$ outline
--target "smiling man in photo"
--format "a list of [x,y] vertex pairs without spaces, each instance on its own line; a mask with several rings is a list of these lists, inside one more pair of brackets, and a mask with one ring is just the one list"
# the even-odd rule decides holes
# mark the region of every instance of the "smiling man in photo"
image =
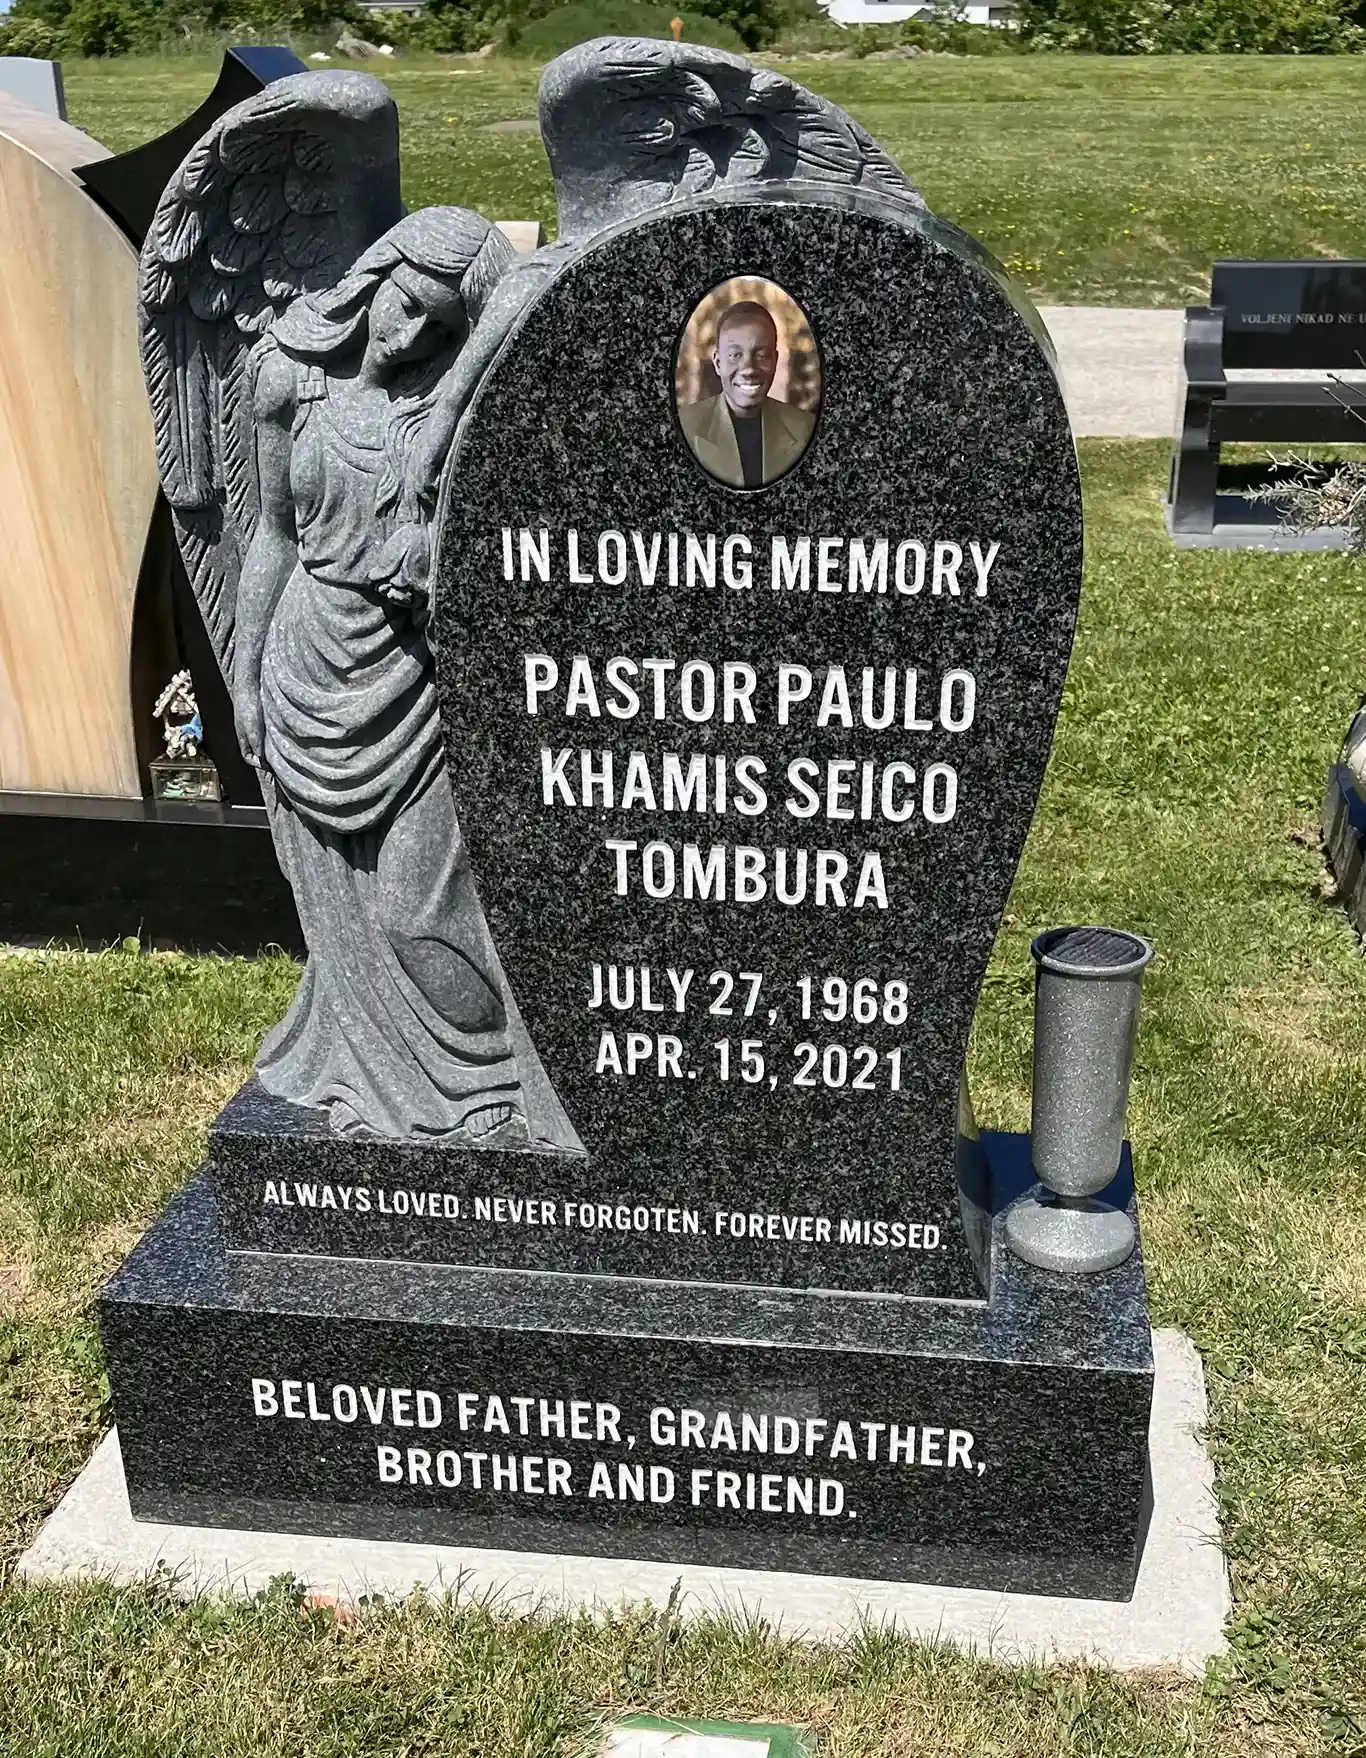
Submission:
[[780,361],[777,326],[766,306],[751,300],[731,305],[721,317],[711,360],[722,387],[719,394],[678,409],[683,432],[698,459],[715,478],[734,487],[761,487],[778,479],[802,456],[815,426],[812,413],[769,396]]

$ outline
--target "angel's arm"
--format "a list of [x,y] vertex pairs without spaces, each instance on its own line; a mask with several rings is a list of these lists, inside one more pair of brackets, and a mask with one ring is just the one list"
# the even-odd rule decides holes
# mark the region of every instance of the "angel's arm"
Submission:
[[266,636],[274,609],[298,559],[297,536],[289,473],[295,391],[294,367],[276,348],[268,347],[260,366],[254,399],[257,468],[261,505],[259,521],[245,558],[237,596],[233,696],[239,738],[250,762],[260,761],[263,728],[260,698],[260,674]]
[[445,379],[413,455],[413,486],[427,513],[434,509],[441,476],[459,421],[498,350],[520,314],[553,275],[558,263],[532,258],[514,262],[494,290],[481,317]]

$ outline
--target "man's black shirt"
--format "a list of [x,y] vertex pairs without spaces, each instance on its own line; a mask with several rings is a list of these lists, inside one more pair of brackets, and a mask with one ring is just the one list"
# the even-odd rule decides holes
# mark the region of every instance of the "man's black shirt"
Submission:
[[737,417],[734,411],[727,406],[739,450],[744,486],[755,487],[763,485],[763,430],[762,408],[752,417]]

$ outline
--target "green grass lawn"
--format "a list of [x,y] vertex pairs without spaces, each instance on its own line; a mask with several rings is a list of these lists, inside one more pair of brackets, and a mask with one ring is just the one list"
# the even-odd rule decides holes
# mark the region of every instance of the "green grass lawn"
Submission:
[[1207,1362],[1222,1518],[1236,1595],[1231,1654],[1201,1682],[1073,1668],[1008,1670],[871,1633],[850,1648],[806,1647],[767,1630],[711,1624],[681,1631],[644,1612],[609,1620],[516,1620],[486,1607],[370,1611],[347,1629],[280,1589],[254,1605],[180,1607],[161,1591],[32,1589],[4,1572],[91,1447],[107,1411],[89,1304],[101,1280],[196,1163],[207,1122],[244,1075],[257,1037],[287,1000],[294,967],[119,953],[0,956],[0,1482],[0,1754],[7,1758],[219,1757],[577,1758],[598,1715],[623,1708],[809,1724],[828,1758],[1247,1758],[1366,1753],[1366,1129],[1366,967],[1341,910],[1323,896],[1315,827],[1326,771],[1357,697],[1366,627],[1366,568],[1341,557],[1174,552],[1157,512],[1165,447],[1092,443],[1083,448],[1091,537],[1081,629],[1045,792],[984,994],[971,1065],[977,1110],[985,1125],[1018,1129],[1027,1122],[1031,934],[1056,921],[1098,919],[1138,928],[1156,940],[1131,1112],[1155,1320],[1190,1332]]
[[[1122,59],[1012,56],[882,63],[832,61],[785,64],[782,70],[844,106],[866,125],[923,189],[932,208],[982,239],[1041,299],[1064,302],[1179,306],[1206,293],[1215,256],[1366,256],[1366,57],[1199,57]],[[534,119],[537,67],[517,61],[466,63],[425,59],[379,65],[398,101],[404,138],[405,188],[409,204],[466,203],[494,218],[554,218],[548,169],[535,131],[507,132],[492,125]],[[133,146],[188,114],[214,83],[215,64],[207,60],[167,59],[72,63],[65,72],[72,118],[115,151]]]

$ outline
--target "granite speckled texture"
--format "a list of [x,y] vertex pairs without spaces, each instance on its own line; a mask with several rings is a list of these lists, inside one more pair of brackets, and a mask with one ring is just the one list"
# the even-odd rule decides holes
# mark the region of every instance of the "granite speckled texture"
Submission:
[[[133,1512],[141,1519],[735,1564],[1093,1597],[1125,1598],[1133,1583],[1146,1517],[1146,1443],[1153,1368],[1141,1261],[1084,1280],[1031,1269],[1010,1259],[996,1226],[992,1302],[955,1303],[315,1259],[224,1253],[202,1177],[173,1203],[106,1290],[101,1307]],[[703,1412],[705,1444],[680,1445],[667,1428],[651,1435],[652,1410]],[[1006,1187],[1028,1178],[1021,1137],[985,1138]],[[888,1458],[891,1423],[917,1428],[910,1461]],[[746,1442],[743,1414],[771,1421],[768,1451]],[[562,1401],[564,1434],[542,1430],[540,1400]],[[716,1505],[722,1471],[735,1471],[737,1505]],[[548,1495],[549,1459],[564,1461],[566,1492]],[[716,1437],[715,1418],[729,1411],[737,1445]],[[499,1397],[508,1433],[486,1419],[489,1396]],[[597,1465],[611,1491],[590,1494]],[[824,1424],[806,1452],[807,1423]],[[628,1478],[640,1466],[643,1501]]]
[[[859,1278],[849,1267],[862,1257],[881,1260],[904,1248],[878,1243],[861,1227],[848,1239],[840,1232],[860,1211],[855,1193],[833,1192],[831,1211],[766,1215],[760,1232],[748,1236],[749,1207],[737,1213],[726,1167],[708,1162],[692,1171],[681,1190],[658,1176],[624,1188],[597,1160],[546,1149],[458,1151],[445,1144],[362,1135],[338,1138],[322,1112],[282,1101],[252,1080],[226,1107],[212,1129],[207,1173],[225,1246],[232,1251],[286,1252],[762,1285],[788,1283],[835,1289]],[[962,1143],[972,1165],[956,1204],[946,1198],[938,1212],[946,1234],[961,1213],[978,1256],[983,1252],[987,1217],[1002,1200],[975,1141]],[[829,1228],[826,1240],[806,1239],[822,1222]],[[966,1297],[986,1297],[974,1281]]]
[[[432,629],[453,784],[490,930],[537,1052],[589,1156],[595,1194],[722,1202],[734,1211],[824,1215],[933,1228],[934,1246],[826,1254],[801,1244],[759,1272],[783,1282],[967,1298],[981,1292],[984,1269],[958,1186],[976,1175],[958,1107],[964,1050],[983,973],[1041,783],[1072,637],[1081,573],[1081,501],[1067,414],[1034,321],[972,241],[932,218],[871,198],[790,187],[785,196],[681,203],[595,240],[540,294],[492,367],[457,438],[441,534]],[[762,491],[730,489],[710,478],[686,447],[672,402],[674,347],[697,302],[718,282],[742,272],[778,282],[809,316],[822,358],[825,396],[814,441],[791,473]],[[937,543],[1000,545],[983,596],[965,558],[961,593],[818,590],[816,547],[809,590],[772,588],[769,561],[775,537]],[[831,850],[850,862],[844,905],[756,901],[656,897],[641,889],[641,849],[666,842],[681,876],[684,844],[760,850],[771,882],[779,849]],[[644,584],[633,562],[620,586],[570,579],[569,530],[596,574],[599,534],[747,537],[754,559],[753,586]],[[606,707],[603,666],[611,656],[752,666],[754,723],[685,717],[671,686],[659,720],[643,675],[644,711],[623,720]],[[806,756],[824,789],[827,762],[850,762],[857,802],[866,760],[877,802],[885,764],[912,765],[914,814],[905,822],[794,816],[787,764]],[[821,985],[828,976],[908,984],[908,1021],[821,1018]],[[667,752],[728,764],[728,810],[663,810],[662,765]],[[581,750],[596,768],[611,751],[619,789],[630,752],[642,752],[658,793],[657,809],[583,798]],[[933,722],[949,670],[974,675],[975,716],[965,730],[905,726],[908,671],[918,676],[915,719]],[[503,529],[549,532],[550,579],[505,580]],[[858,725],[863,667],[895,670],[903,693],[890,729]],[[924,817],[924,772],[937,763],[957,771],[957,814],[943,823]],[[856,725],[816,724],[829,666],[847,667]],[[813,671],[812,697],[778,724],[775,668],[788,663]],[[762,761],[766,811],[739,812],[734,764],[745,753]],[[565,713],[574,656],[595,668],[600,709]],[[882,858],[888,906],[854,905],[855,881],[870,850]],[[637,984],[626,1008],[591,1007],[596,966]],[[528,713],[525,655],[553,658],[562,676]],[[690,1242],[657,1236],[659,1274],[692,1274]],[[541,749],[568,758],[568,791],[542,784]],[[738,1072],[744,1042],[762,1045],[763,1069],[751,1082]],[[630,841],[625,896],[606,840]],[[694,973],[682,1012],[673,1003],[668,971]],[[722,1278],[753,1279],[756,1266],[738,1249]],[[640,1049],[635,1072],[614,1072],[631,1036]],[[640,1005],[641,970],[651,971],[653,1012]],[[763,978],[752,1012],[742,972]],[[800,979],[816,985],[804,1019]]]

